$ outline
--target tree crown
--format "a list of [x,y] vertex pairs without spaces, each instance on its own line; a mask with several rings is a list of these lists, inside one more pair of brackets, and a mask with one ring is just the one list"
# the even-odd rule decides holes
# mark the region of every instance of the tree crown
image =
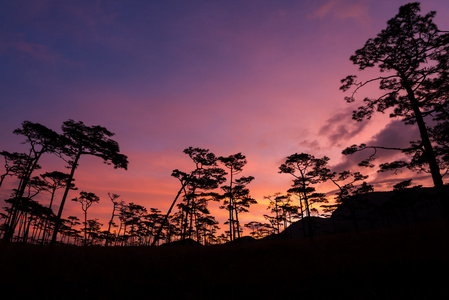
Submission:
[[442,101],[441,93],[436,86],[447,86],[449,67],[448,61],[449,45],[449,33],[441,31],[433,21],[436,12],[432,11],[425,15],[420,15],[420,5],[417,1],[400,7],[398,14],[387,22],[387,27],[380,32],[375,38],[370,38],[361,49],[356,50],[349,60],[359,66],[359,70],[363,70],[377,66],[382,75],[363,82],[359,82],[356,75],[350,75],[341,80],[342,85],[339,89],[346,91],[355,86],[351,96],[345,97],[347,102],[355,102],[355,93],[364,86],[373,82],[379,82],[379,89],[386,92],[378,98],[364,98],[364,105],[359,107],[357,111],[353,111],[353,119],[360,121],[366,118],[369,119],[375,111],[383,112],[389,108],[394,108],[391,117],[402,117],[405,123],[415,123],[414,111],[409,99],[410,93],[414,93],[420,109],[425,113],[434,110]]
[[63,123],[62,128],[64,134],[65,146],[64,152],[68,155],[73,157],[78,154],[84,154],[93,155],[102,158],[106,164],[113,164],[115,168],[122,168],[126,170],[128,166],[127,156],[120,153],[120,151],[118,143],[110,138],[114,134],[101,126],[86,126],[82,121],[76,122],[72,120],[69,120]]

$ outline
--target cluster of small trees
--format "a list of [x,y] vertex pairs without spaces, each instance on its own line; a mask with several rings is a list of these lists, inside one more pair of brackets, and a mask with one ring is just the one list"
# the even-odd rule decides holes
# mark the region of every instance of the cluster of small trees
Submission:
[[[87,126],[82,122],[76,122],[70,119],[62,124],[62,133],[60,134],[48,128],[41,124],[28,121],[22,122],[22,127],[15,130],[15,134],[25,137],[24,143],[29,146],[28,153],[21,153],[4,151],[0,152],[5,161],[4,172],[1,176],[1,184],[7,175],[17,177],[17,187],[13,189],[10,199],[4,200],[11,205],[5,208],[5,214],[1,215],[4,220],[1,229],[3,240],[8,242],[16,240],[27,241],[29,237],[34,241],[56,243],[59,234],[61,239],[75,235],[74,230],[67,224],[73,224],[75,219],[71,220],[63,220],[62,214],[69,191],[74,189],[74,175],[81,157],[88,155],[100,157],[107,164],[111,164],[116,168],[127,168],[128,162],[127,157],[120,153],[118,143],[109,138],[114,135],[102,126]],[[42,156],[50,154],[56,155],[66,162],[69,174],[62,173],[57,171],[45,173],[39,176],[34,175],[37,170],[41,169],[40,162]],[[33,199],[37,194],[47,192],[51,195],[49,207],[44,207]],[[65,189],[59,205],[58,213],[54,214],[52,210],[56,189]],[[86,200],[83,194],[81,199]],[[31,234],[29,228],[33,228]]]
[[252,235],[258,236],[263,235],[264,231],[268,228],[272,228],[275,234],[279,234],[281,231],[281,227],[283,231],[284,230],[295,221],[303,217],[303,214],[299,212],[300,210],[300,206],[294,205],[292,199],[293,195],[289,193],[285,194],[282,194],[278,192],[273,195],[265,196],[265,199],[269,200],[269,204],[267,209],[269,209],[272,215],[264,214],[265,219],[269,221],[269,224],[263,224],[251,223],[247,226],[252,229]]
[[[62,135],[40,124],[26,121],[14,133],[25,137],[29,148],[27,153],[0,152],[5,161],[4,172],[0,177],[0,189],[7,176],[16,176],[18,184],[6,202],[10,207],[5,208],[1,230],[4,240],[43,243],[55,243],[59,234],[59,240],[85,244],[103,243],[107,245],[154,245],[162,241],[194,239],[204,244],[235,240],[241,236],[243,227],[238,217],[257,201],[251,197],[247,185],[254,180],[253,176],[236,177],[247,163],[245,156],[240,153],[227,156],[217,156],[206,149],[188,147],[184,151],[195,164],[191,171],[174,170],[171,175],[179,180],[180,188],[165,216],[154,207],[148,211],[142,206],[117,200],[119,195],[109,194],[114,209],[107,230],[101,230],[102,226],[97,219],[87,219],[87,210],[100,199],[93,193],[83,191],[73,200],[80,203],[85,218],[82,223],[77,217],[61,218],[69,190],[75,190],[74,175],[81,157],[88,155],[96,156],[116,168],[127,169],[127,157],[119,152],[118,144],[109,137],[114,135],[102,126],[88,126],[70,119],[62,124]],[[449,202],[443,178],[449,171],[449,33],[440,30],[433,22],[434,12],[421,16],[419,3],[410,3],[399,8],[399,12],[375,38],[370,40],[350,58],[361,70],[378,67],[380,76],[359,82],[356,75],[349,75],[341,81],[343,91],[353,90],[345,101],[352,103],[358,90],[377,81],[383,93],[380,97],[363,99],[363,105],[353,112],[353,119],[359,121],[370,119],[374,112],[390,112],[390,117],[401,120],[408,125],[416,125],[421,140],[411,142],[407,148],[393,148],[380,145],[352,145],[341,152],[346,155],[369,149],[375,151],[359,166],[372,167],[379,150],[401,151],[407,159],[380,164],[378,172],[395,171],[405,168],[419,172],[428,172],[431,176],[445,217],[449,220]],[[279,166],[279,173],[291,175],[292,185],[286,194],[277,193],[268,197],[270,214],[264,216],[268,223],[252,221],[244,225],[257,238],[273,233],[278,233],[297,220],[302,220],[305,235],[313,236],[310,214],[317,209],[312,206],[317,202],[325,210],[330,211],[350,198],[373,191],[373,186],[366,182],[367,176],[348,170],[336,173],[329,168],[329,157],[318,158],[308,153],[294,153]],[[55,154],[67,163],[69,174],[56,171],[35,176],[42,155]],[[230,228],[218,237],[218,223],[207,207],[211,201],[221,202],[220,208],[226,210],[229,216],[226,225]],[[337,188],[336,203],[329,204],[325,194],[316,191],[316,186],[329,181]],[[52,210],[57,189],[65,189],[56,215]],[[51,203],[46,208],[35,200],[35,195],[47,193]],[[398,184],[405,187],[410,185],[411,180]],[[82,224],[82,229],[75,228]]]
[[[153,244],[157,242],[164,226],[167,226],[170,213],[181,195],[181,199],[177,206],[178,212],[174,214],[180,230],[180,240],[193,239],[207,244],[225,240],[231,241],[240,236],[242,228],[238,218],[240,213],[248,212],[249,206],[258,202],[250,196],[249,190],[246,186],[255,178],[251,176],[236,178],[234,177],[242,171],[247,162],[245,156],[239,153],[228,156],[218,156],[206,149],[189,147],[184,150],[185,154],[189,155],[196,167],[190,172],[185,172],[175,169],[171,175],[180,180],[181,186],[159,229]],[[209,201],[222,201],[220,208],[229,211],[229,217],[227,223],[230,227],[228,233],[217,238],[218,223],[210,213],[208,206]],[[229,183],[225,178],[229,174]],[[221,167],[221,163],[228,171]]]
[[[169,212],[165,216],[156,208],[147,209],[139,204],[118,201],[119,194],[108,194],[113,206],[111,218],[107,225],[108,230],[103,230],[99,219],[88,219],[88,209],[101,200],[95,193],[82,191],[72,200],[80,204],[83,215],[83,222],[74,215],[65,219],[61,217],[64,205],[70,190],[77,190],[74,183],[74,174],[82,155],[92,155],[100,157],[106,164],[113,164],[115,168],[127,168],[127,157],[119,152],[118,144],[109,138],[112,134],[103,127],[97,126],[87,126],[82,123],[70,120],[63,123],[62,129],[63,133],[59,134],[40,124],[26,121],[13,133],[27,137],[25,141],[29,146],[29,153],[12,153],[5,151],[0,152],[4,159],[4,172],[1,176],[1,183],[9,176],[17,178],[18,187],[13,189],[11,197],[5,201],[10,207],[5,207],[2,215],[3,223],[0,228],[3,240],[45,244],[59,242],[88,245],[93,244],[116,245],[145,245],[156,244],[161,240],[170,241],[174,239],[194,239],[205,244],[215,243],[228,239],[232,240],[240,236],[242,229],[238,219],[240,213],[247,212],[250,205],[257,203],[250,195],[247,186],[255,177],[234,178],[246,164],[246,158],[240,153],[226,157],[218,157],[206,149],[188,147],[184,152],[194,161],[195,169],[189,172],[174,170],[172,176],[180,180],[181,187]],[[43,154],[55,154],[68,164],[70,174],[54,171],[34,176],[35,171],[42,169],[38,162]],[[230,230],[227,236],[217,236],[218,223],[207,207],[210,201],[222,201],[221,208],[229,211]],[[57,215],[52,211],[57,189],[64,189]],[[38,194],[45,198],[44,192],[50,199],[50,205],[44,206],[35,199]],[[181,199],[177,205],[178,211],[169,215],[179,195]],[[226,171],[219,164],[229,169],[230,179],[226,184]]]

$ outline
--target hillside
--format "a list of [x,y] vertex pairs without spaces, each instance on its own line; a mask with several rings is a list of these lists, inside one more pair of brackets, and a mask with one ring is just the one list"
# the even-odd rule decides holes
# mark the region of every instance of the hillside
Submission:
[[150,247],[109,247],[41,246],[22,244],[0,244],[0,286],[3,297],[35,297],[74,299],[130,299],[139,297],[173,299],[296,299],[300,297],[319,299],[337,298],[354,299],[429,299],[439,297],[441,292],[446,292],[447,272],[449,265],[449,224],[439,220],[439,210],[431,189],[410,189],[397,192],[383,192],[371,193],[344,203],[333,213],[331,218],[312,218],[314,237],[304,239],[303,222],[297,222],[278,236],[262,240],[243,239],[239,242],[224,245],[202,246],[195,242],[185,244],[173,243],[168,246]]
[[[348,232],[354,232],[374,230],[437,220],[441,218],[441,211],[432,188],[423,188],[417,187],[397,191],[381,192],[373,192],[348,199],[335,210],[329,218],[311,217],[295,222],[279,235],[283,238],[303,238],[309,235],[308,224],[312,224],[313,229],[312,234],[315,236]],[[273,236],[271,238],[277,238]]]
[[127,299],[138,298],[159,299],[296,299],[309,297],[315,299],[341,298],[350,299],[401,299],[436,298],[440,292],[446,292],[449,245],[448,240],[449,226],[433,221],[418,224],[358,233],[349,233],[321,236],[314,239],[267,240],[229,245],[206,246],[138,247],[58,247],[52,248],[18,244],[0,245],[0,286],[5,300],[12,296],[75,299]]

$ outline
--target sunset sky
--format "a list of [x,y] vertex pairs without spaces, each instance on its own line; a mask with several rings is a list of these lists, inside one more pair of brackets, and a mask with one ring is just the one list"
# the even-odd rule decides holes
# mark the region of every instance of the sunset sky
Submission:
[[[108,192],[119,194],[123,200],[166,212],[181,184],[169,174],[175,169],[190,171],[194,166],[183,150],[189,146],[205,148],[216,154],[225,156],[241,152],[249,162],[240,175],[256,177],[249,186],[252,196],[260,203],[252,208],[247,216],[241,216],[242,222],[263,218],[267,205],[264,197],[278,192],[285,193],[291,184],[291,176],[278,173],[278,167],[288,155],[301,152],[330,157],[330,166],[337,171],[351,169],[360,157],[345,157],[340,154],[345,147],[362,142],[402,147],[417,137],[418,130],[380,115],[361,123],[351,120],[351,112],[360,102],[351,105],[344,101],[345,94],[339,90],[340,80],[350,74],[359,74],[348,58],[370,38],[376,35],[408,0],[313,0],[141,1],[107,1],[5,0],[0,2],[0,150],[25,152],[27,148],[22,138],[11,133],[26,120],[40,123],[59,132],[62,122],[71,119],[90,125],[100,125],[115,133],[114,137],[129,160],[129,170],[116,170],[96,158],[82,158],[75,175],[78,189],[96,193],[102,200],[89,210],[89,218],[100,218],[106,225],[112,206],[107,196]],[[422,0],[421,4],[422,14],[436,9],[435,23],[443,30],[449,30],[449,0]],[[377,174],[371,170],[363,170],[379,190],[385,190],[410,174]],[[66,170],[64,161],[48,155],[40,162],[45,170]],[[83,215],[78,203],[67,202],[64,215]],[[8,177],[8,182],[0,191],[0,199],[6,199],[15,183]],[[214,212],[222,227],[226,212]],[[421,173],[414,183],[431,184]],[[334,187],[326,185],[319,191],[330,192]],[[384,153],[381,158],[392,158],[396,153]],[[374,86],[363,91],[376,93]],[[77,192],[71,192],[69,199],[78,196]]]

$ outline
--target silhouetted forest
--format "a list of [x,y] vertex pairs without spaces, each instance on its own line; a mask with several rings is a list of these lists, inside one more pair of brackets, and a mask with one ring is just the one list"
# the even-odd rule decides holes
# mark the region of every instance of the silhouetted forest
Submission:
[[313,242],[307,239],[257,240],[252,242],[205,246],[201,246],[117,247],[81,247],[57,245],[53,247],[17,243],[0,246],[1,255],[0,266],[0,284],[5,299],[19,295],[26,297],[44,296],[48,299],[60,298],[69,299],[109,299],[146,297],[150,298],[179,299],[252,299],[259,298],[296,299],[300,297],[312,297],[320,299],[437,299],[446,293],[446,271],[449,266],[448,256],[449,246],[447,240],[448,226],[437,223],[428,223],[407,227],[395,227],[394,229],[333,235],[316,237]]
[[[389,192],[378,192],[363,172],[350,170],[333,171],[328,157],[317,157],[309,153],[294,153],[285,158],[276,176],[289,176],[292,185],[288,190],[267,195],[268,207],[263,222],[253,221],[242,224],[241,217],[259,203],[251,196],[250,187],[257,176],[240,176],[248,161],[243,153],[217,155],[208,149],[188,147],[184,151],[194,166],[189,170],[173,170],[171,176],[179,180],[179,190],[175,191],[168,211],[145,207],[137,203],[124,201],[112,191],[102,200],[92,191],[79,191],[76,185],[76,170],[86,156],[93,156],[116,169],[128,169],[128,157],[121,152],[113,133],[99,125],[89,126],[80,121],[66,120],[59,133],[41,124],[25,121],[13,133],[24,138],[24,152],[0,152],[4,162],[0,186],[7,180],[14,185],[1,215],[1,283],[7,292],[17,296],[25,285],[29,295],[106,298],[161,295],[165,298],[200,299],[275,297],[279,299],[290,299],[299,295],[317,297],[342,297],[353,299],[415,298],[436,296],[446,286],[442,275],[447,268],[449,205],[448,187],[443,180],[449,169],[449,32],[439,30],[433,19],[436,13],[420,14],[420,3],[410,3],[400,7],[397,14],[377,36],[369,40],[349,58],[362,71],[372,69],[380,71],[378,76],[361,82],[352,74],[341,80],[341,90],[350,94],[344,98],[349,103],[360,101],[360,105],[353,113],[353,119],[359,123],[377,113],[389,113],[390,117],[416,129],[421,138],[402,148],[365,144],[351,145],[342,150],[344,156],[366,151],[366,158],[359,163],[359,167],[376,168],[378,172],[398,172],[405,169],[418,173],[429,173],[433,187],[414,186],[412,178],[393,184]],[[40,173],[43,156],[57,155],[68,173],[56,170]],[[99,201],[111,203],[110,219],[104,224],[92,216]],[[382,92],[381,97],[357,99],[357,91],[376,83]],[[397,151],[406,159],[376,164],[379,151]],[[219,223],[208,207],[215,201],[228,217],[224,225]],[[66,200],[77,202],[80,215],[63,218]],[[331,183],[337,192],[331,195],[317,189],[324,183]],[[45,206],[37,199],[46,199]]]

